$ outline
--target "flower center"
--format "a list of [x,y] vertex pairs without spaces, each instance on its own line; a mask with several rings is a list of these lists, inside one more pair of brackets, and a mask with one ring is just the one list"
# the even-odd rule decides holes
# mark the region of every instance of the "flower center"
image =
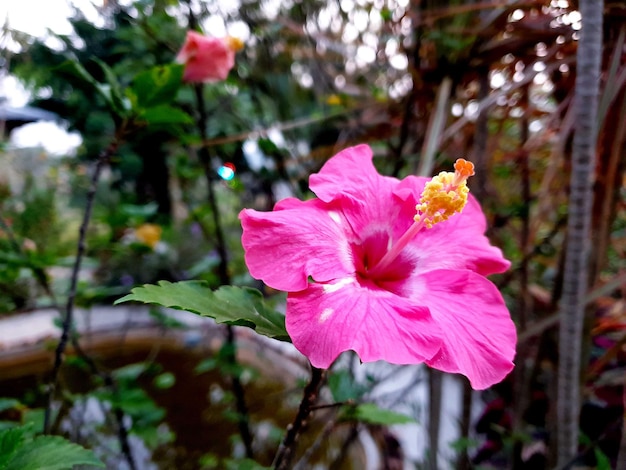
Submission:
[[458,159],[454,164],[455,172],[441,172],[427,183],[421,194],[419,204],[416,205],[416,214],[414,218],[414,222],[409,228],[387,252],[374,267],[368,270],[368,275],[376,277],[388,269],[408,243],[425,227],[429,229],[438,223],[446,220],[456,213],[460,213],[466,205],[469,192],[466,182],[468,178],[474,174],[474,165],[464,159]]

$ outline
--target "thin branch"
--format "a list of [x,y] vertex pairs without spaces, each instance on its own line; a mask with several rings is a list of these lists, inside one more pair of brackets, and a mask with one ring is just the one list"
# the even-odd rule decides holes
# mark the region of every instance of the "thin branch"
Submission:
[[[519,332],[518,337],[518,343],[524,342],[543,333],[547,329],[552,327],[558,324],[563,314],[561,310],[545,318],[529,324],[525,330]],[[626,285],[626,274],[621,274],[605,284],[590,291],[585,298],[585,305],[588,305],[597,299],[601,297],[609,294],[616,289]]]
[[[228,272],[228,265],[227,250],[217,200],[215,193],[213,169],[211,163],[211,156],[207,146],[202,146],[199,150],[199,157],[205,176],[208,194],[208,201],[213,221],[215,238],[219,261],[218,274],[221,286],[230,284],[230,278]],[[249,415],[245,399],[244,389],[237,375],[234,374],[230,376],[232,389],[236,399],[236,406],[238,414],[238,422],[239,430],[246,452],[246,457],[253,459],[252,436],[249,427]],[[202,141],[207,139],[206,127],[208,121],[203,93],[203,84],[195,84],[194,88],[198,113],[197,125]],[[236,344],[234,330],[229,324],[226,328],[226,343],[229,353],[227,358],[232,364],[236,364]]]
[[304,390],[303,397],[296,415],[292,424],[288,426],[286,434],[283,441],[280,446],[272,464],[274,470],[284,470],[288,469],[294,454],[298,438],[312,410],[313,405],[317,399],[319,390],[324,378],[325,370],[312,367],[312,373],[311,378]]
[[[527,66],[527,69],[532,70],[532,72],[527,73],[521,81],[512,83],[508,88],[495,91],[485,98],[477,103],[477,113],[481,113],[485,109],[497,102],[498,98],[509,95],[514,91],[531,83],[535,77],[539,72],[535,71],[533,67],[534,63]],[[470,116],[464,115],[448,127],[442,134],[441,139],[442,144],[449,140],[459,132],[464,126],[470,122]],[[546,67],[543,72],[548,75],[558,68],[563,64],[570,64],[575,62],[574,58],[566,58],[560,61],[555,61]],[[541,58],[541,63],[547,63],[556,53],[556,49],[553,53]]]
[[[129,437],[128,430],[124,422],[125,413],[118,405],[113,405],[111,410],[114,414],[117,426],[117,437],[123,455],[131,470],[137,469],[132,453],[129,442]],[[95,362],[81,347],[76,334],[72,334],[71,337],[72,346],[80,358],[84,360],[93,374],[101,378],[106,386],[116,395],[120,392],[112,375],[109,373],[100,369]]]
[[45,411],[43,432],[48,434],[50,425],[52,403],[54,398],[58,381],[59,370],[63,362],[63,357],[69,340],[73,322],[73,313],[79,274],[86,247],[86,236],[91,216],[99,179],[103,168],[117,151],[120,141],[117,136],[107,148],[102,151],[97,160],[87,195],[85,210],[79,232],[79,238],[77,246],[77,252],[70,279],[70,287],[62,323],[62,332],[55,353],[55,358],[48,393]]
[[[97,160],[87,193],[85,210],[79,232],[79,238],[77,246],[77,252],[70,280],[70,287],[62,324],[62,332],[55,353],[55,359],[49,387],[44,417],[44,433],[50,433],[51,410],[58,383],[59,373],[67,346],[70,341],[78,354],[89,366],[93,373],[103,378],[106,385],[116,392],[116,386],[110,374],[101,372],[94,361],[83,351],[78,342],[76,335],[72,333],[74,307],[79,275],[83,258],[86,248],[86,236],[91,217],[99,180],[103,169],[117,151],[120,144],[123,131],[119,131],[108,147],[102,151]],[[124,412],[118,407],[114,407],[113,411],[117,422],[118,439],[124,456],[131,470],[136,468],[129,444],[128,433],[124,423]],[[53,296],[50,290],[49,295]]]
[[[324,427],[315,440],[312,445],[309,446],[302,456],[293,467],[294,470],[305,470],[306,468],[310,468],[310,461],[312,457],[320,448],[323,443],[328,441],[329,437],[335,429],[338,423],[337,417],[327,420]],[[318,407],[311,407],[311,410],[316,409],[320,409],[319,405]]]
[[[195,122],[203,144],[199,149],[198,154],[206,180],[208,195],[208,201],[213,220],[216,243],[216,248],[219,258],[218,273],[221,286],[230,284],[230,278],[228,272],[228,265],[227,250],[214,187],[214,176],[209,149],[204,143],[207,139],[207,131],[208,117],[203,93],[204,89],[203,84],[199,83],[193,85],[198,115]],[[237,411],[239,432],[245,448],[247,458],[253,459],[252,436],[249,426],[249,413],[246,403],[244,390],[238,376],[234,372],[230,377],[232,389],[235,399]],[[236,354],[237,346],[233,327],[229,325],[226,328],[226,345],[228,352],[227,360],[234,366],[237,361]],[[198,25],[197,19],[192,10],[191,3],[187,0],[189,25],[190,29],[195,29]]]

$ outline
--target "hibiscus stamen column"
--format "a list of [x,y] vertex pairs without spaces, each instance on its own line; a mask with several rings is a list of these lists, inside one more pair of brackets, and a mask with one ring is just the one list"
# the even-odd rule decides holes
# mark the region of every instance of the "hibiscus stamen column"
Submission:
[[469,191],[466,182],[468,178],[474,174],[474,164],[464,159],[457,159],[454,166],[456,172],[441,172],[427,183],[421,194],[420,203],[416,205],[416,214],[414,218],[414,222],[409,228],[373,268],[369,270],[371,275],[375,275],[387,269],[416,234],[424,228],[431,228],[436,224],[446,220],[456,213],[460,213],[467,203]]

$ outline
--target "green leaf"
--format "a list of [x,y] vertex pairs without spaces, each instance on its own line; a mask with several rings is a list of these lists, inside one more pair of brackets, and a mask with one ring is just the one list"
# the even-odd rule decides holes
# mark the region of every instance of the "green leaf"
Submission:
[[203,359],[194,369],[195,374],[201,374],[215,369],[219,364],[219,360],[213,357]]
[[337,402],[344,402],[350,400],[356,400],[362,397],[370,388],[362,384],[357,383],[353,375],[347,370],[340,370],[338,371],[333,371],[328,378],[328,383],[333,399]]
[[271,467],[266,467],[261,465],[255,461],[250,459],[225,459],[224,462],[226,470],[267,470]]
[[131,88],[137,99],[137,106],[140,108],[147,108],[169,103],[173,101],[182,82],[184,66],[180,64],[169,64],[171,65],[157,66],[152,68],[137,75],[132,83]]
[[6,466],[11,460],[18,450],[24,439],[24,434],[22,429],[18,428],[11,428],[0,431],[0,469],[5,469]]
[[188,124],[193,122],[192,118],[186,113],[180,109],[167,105],[160,105],[152,107],[140,111],[137,117],[137,121],[142,121],[149,125],[165,125]]
[[132,389],[124,389],[114,393],[108,390],[100,389],[93,394],[101,401],[110,403],[112,407],[121,409],[123,412],[131,417],[133,421],[133,432],[138,432],[141,428],[158,426],[165,416],[165,410],[159,407],[143,389],[139,388]]
[[176,380],[175,375],[169,372],[165,372],[155,377],[154,382],[155,387],[162,389],[169,389],[175,384]]
[[461,437],[449,443],[450,448],[458,452],[465,452],[471,449],[475,448],[479,445],[479,441],[473,438],[465,437]]
[[128,114],[129,108],[130,106],[125,103],[125,99],[120,88],[118,78],[110,67],[104,62],[97,58],[92,59],[98,64],[104,73],[104,77],[108,85],[110,104],[114,112],[120,116],[124,116]]
[[354,406],[345,406],[342,411],[342,415],[341,419],[345,421],[356,421],[382,425],[404,424],[414,422],[416,421],[408,416],[388,410],[383,409],[372,403],[366,403]]
[[33,440],[25,443],[18,449],[3,470],[57,470],[70,469],[76,465],[89,465],[97,467],[106,467],[101,461],[95,457],[92,451],[70,442],[59,436],[39,436]]
[[[73,61],[65,61],[55,69],[63,75],[73,78],[76,83],[85,89],[96,92],[102,96],[110,109],[113,113],[119,116],[125,116],[127,113],[116,83],[114,87],[109,84],[103,84],[97,81],[79,62]],[[112,73],[108,68],[103,70],[107,76],[107,69]],[[111,81],[113,77],[106,77]],[[99,62],[101,68],[103,63]]]
[[113,373],[113,375],[117,381],[127,381],[134,382],[147,370],[148,364],[141,362],[143,363],[136,363],[127,365],[115,370]]
[[596,459],[596,470],[611,470],[612,468],[610,460],[606,454],[599,448],[594,448],[594,452]]
[[146,285],[132,289],[130,294],[116,301],[115,304],[130,301],[135,301],[158,304],[164,306],[189,311],[196,314],[213,318],[219,323],[248,327],[265,336],[283,341],[290,341],[285,326],[284,315],[266,306],[261,293],[257,290],[245,287],[223,286],[216,291],[212,291],[203,281],[185,281],[174,283],[160,280],[159,285]]
[[76,83],[86,89],[94,91],[98,91],[98,88],[101,84],[96,80],[93,77],[79,62],[67,60],[54,69],[56,71],[71,78],[76,79]]

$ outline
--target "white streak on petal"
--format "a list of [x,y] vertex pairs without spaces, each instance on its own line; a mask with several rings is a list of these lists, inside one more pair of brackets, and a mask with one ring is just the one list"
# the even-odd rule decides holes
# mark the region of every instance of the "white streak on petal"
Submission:
[[336,223],[339,225],[340,223],[341,225],[341,218],[339,214],[337,212],[333,211],[329,211],[328,214],[331,219]]
[[335,292],[349,284],[352,283],[352,278],[344,278],[333,284],[324,284],[323,287],[324,293],[326,294]]
[[322,323],[326,321],[334,312],[334,310],[330,308],[327,308],[323,310],[319,318],[319,323]]

